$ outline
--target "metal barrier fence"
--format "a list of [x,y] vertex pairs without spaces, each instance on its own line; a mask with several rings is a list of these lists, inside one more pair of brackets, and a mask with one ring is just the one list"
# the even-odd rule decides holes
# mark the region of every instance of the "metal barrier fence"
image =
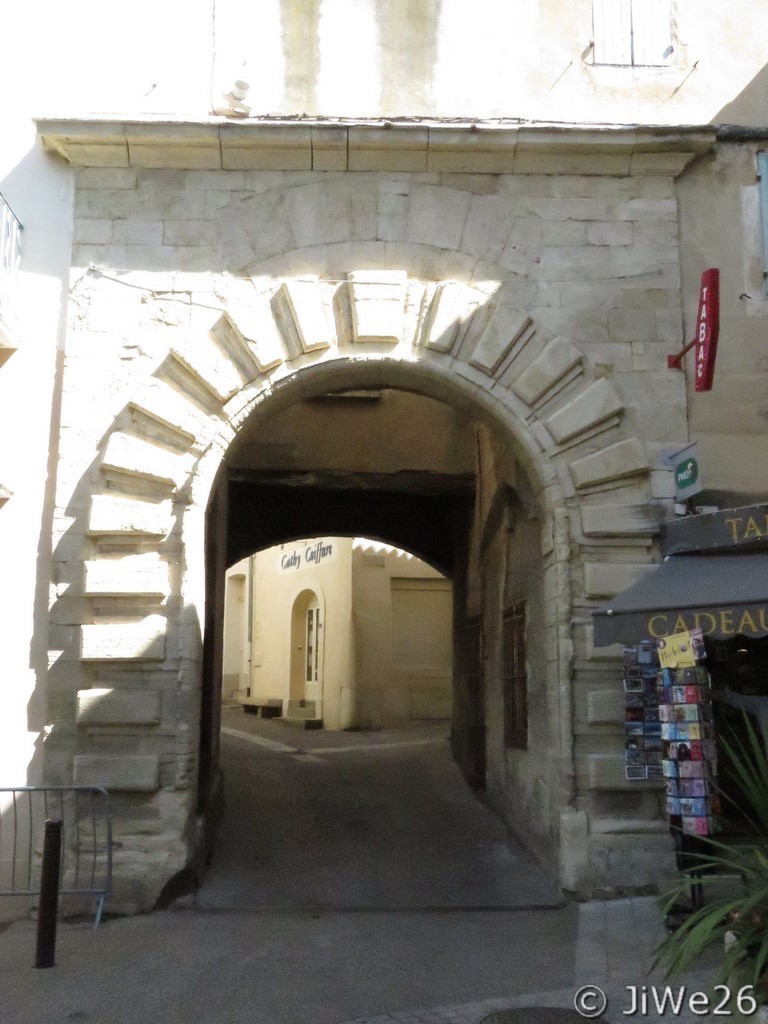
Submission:
[[99,925],[112,877],[112,826],[108,791],[100,787],[90,786],[68,786],[64,787],[32,787],[0,788],[0,896],[35,896],[39,893],[45,820],[56,817],[63,822],[60,879],[60,895],[89,895],[95,902],[95,928]]

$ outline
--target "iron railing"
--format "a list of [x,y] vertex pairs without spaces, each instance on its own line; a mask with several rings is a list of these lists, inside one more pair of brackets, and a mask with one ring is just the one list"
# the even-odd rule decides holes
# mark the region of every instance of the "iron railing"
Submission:
[[0,895],[32,897],[39,893],[45,820],[54,818],[62,820],[62,840],[60,878],[60,895],[88,895],[95,901],[95,928],[99,925],[112,877],[112,828],[109,795],[104,788],[93,786],[63,786],[59,787],[32,787],[0,788]]

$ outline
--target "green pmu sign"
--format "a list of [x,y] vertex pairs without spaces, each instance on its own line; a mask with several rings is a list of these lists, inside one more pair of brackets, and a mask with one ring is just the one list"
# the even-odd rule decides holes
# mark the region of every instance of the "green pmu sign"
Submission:
[[703,486],[700,478],[698,444],[694,442],[676,454],[673,460],[676,492],[675,498],[684,500],[700,492]]

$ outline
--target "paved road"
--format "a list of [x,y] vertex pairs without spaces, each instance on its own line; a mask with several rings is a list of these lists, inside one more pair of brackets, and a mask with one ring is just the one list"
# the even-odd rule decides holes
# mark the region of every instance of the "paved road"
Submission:
[[293,730],[278,722],[260,721],[239,711],[225,711],[222,758],[226,782],[226,810],[210,871],[193,904],[200,909],[454,909],[555,907],[562,901],[532,858],[513,841],[501,820],[472,794],[450,757],[445,725],[439,724],[392,732],[337,734]]
[[[445,740],[433,729],[409,731],[408,735],[294,733],[281,726],[225,710],[223,754],[228,774],[228,807],[211,871],[199,893],[178,901],[173,909],[139,917],[107,920],[96,933],[86,924],[60,924],[55,969],[34,970],[35,926],[23,920],[0,932],[0,1024],[279,1024],[478,1024],[493,1011],[515,1006],[571,1006],[575,989],[589,982],[603,986],[610,1000],[606,1018],[616,1024],[628,1006],[625,985],[648,983],[645,966],[662,929],[658,904],[651,898],[558,906],[546,879],[510,839],[500,822],[472,796],[448,758]],[[689,985],[703,985],[708,975],[689,978]]]

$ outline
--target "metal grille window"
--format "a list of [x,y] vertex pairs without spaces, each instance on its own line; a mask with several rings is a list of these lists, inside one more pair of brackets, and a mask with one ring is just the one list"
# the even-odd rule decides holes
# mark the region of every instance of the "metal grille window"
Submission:
[[599,64],[630,66],[662,66],[669,63],[673,50],[671,36],[670,0],[593,0],[593,25],[594,63]]
[[768,294],[768,152],[761,152],[757,153],[759,198],[763,251],[762,260],[764,284],[764,289]]
[[525,602],[520,601],[514,604],[505,611],[503,621],[504,719],[505,745],[517,749],[527,749],[528,718],[525,631]]
[[484,786],[486,770],[484,689],[483,676],[483,641],[482,618],[476,617],[467,622],[467,699],[468,751],[467,770],[470,783],[475,786]]
[[[470,619],[467,625],[467,634],[469,654],[468,671],[467,676],[468,688],[471,693],[481,693],[483,677],[483,639],[482,620],[480,616]],[[474,717],[476,721],[482,720],[482,706]]]

